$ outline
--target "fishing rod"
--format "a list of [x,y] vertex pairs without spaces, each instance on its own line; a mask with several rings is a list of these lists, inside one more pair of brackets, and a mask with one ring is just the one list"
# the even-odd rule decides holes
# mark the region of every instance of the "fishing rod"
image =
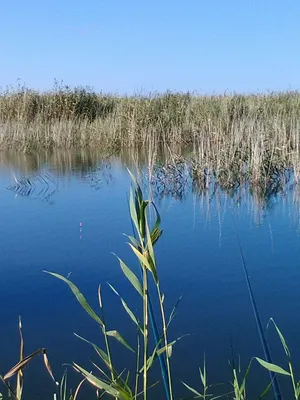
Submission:
[[[251,284],[249,275],[244,256],[241,244],[238,233],[233,215],[232,214],[232,218],[238,245],[241,259],[245,276],[252,307],[256,322],[257,328],[260,338],[263,349],[264,354],[267,362],[272,363],[272,360],[270,352],[263,328],[257,305],[255,299]],[[272,386],[275,400],[282,400],[282,396],[280,390],[278,380],[276,375],[273,371],[269,371]]]

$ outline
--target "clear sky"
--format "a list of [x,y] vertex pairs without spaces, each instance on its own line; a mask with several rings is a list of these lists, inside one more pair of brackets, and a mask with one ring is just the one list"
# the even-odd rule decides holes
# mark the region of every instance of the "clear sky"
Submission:
[[249,92],[294,89],[300,89],[300,0],[126,0],[2,0],[0,7],[0,86],[16,85],[18,78],[29,86],[40,89],[48,89],[53,87],[54,78],[70,85],[89,85],[98,91],[125,93],[140,91],[163,91],[167,89],[182,91],[196,91],[200,93],[218,93],[226,91]]

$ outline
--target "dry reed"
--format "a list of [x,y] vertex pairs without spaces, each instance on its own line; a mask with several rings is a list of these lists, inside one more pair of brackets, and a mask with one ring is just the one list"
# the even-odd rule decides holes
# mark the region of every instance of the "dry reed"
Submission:
[[258,193],[260,198],[267,196],[286,180],[286,174],[291,168],[297,183],[300,178],[299,140],[300,136],[300,91],[249,95],[231,94],[227,95],[199,96],[189,93],[171,93],[128,96],[121,97],[94,92],[85,88],[73,88],[56,86],[53,91],[42,93],[22,87],[0,93],[0,149],[20,150],[32,153],[43,150],[91,147],[107,151],[140,148],[145,149],[151,165],[159,160],[160,147],[167,147],[172,160],[176,163],[184,148],[190,148],[189,157],[193,182],[202,190],[213,180],[230,192],[247,181]]

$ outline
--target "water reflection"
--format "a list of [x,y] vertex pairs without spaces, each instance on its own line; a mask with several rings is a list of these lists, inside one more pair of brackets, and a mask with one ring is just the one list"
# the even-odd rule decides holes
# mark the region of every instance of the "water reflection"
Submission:
[[7,167],[16,171],[24,175],[28,175],[39,172],[47,166],[49,169],[54,170],[57,175],[67,175],[74,171],[79,176],[83,176],[88,172],[96,170],[99,162],[108,159],[112,155],[96,150],[70,150],[60,150],[37,153],[25,153],[9,151],[5,152],[0,152],[0,166]]
[[13,173],[14,183],[6,188],[15,193],[16,196],[28,197],[41,200],[53,205],[52,198],[58,190],[58,183],[47,171],[42,173],[34,174],[35,175],[18,178]]
[[26,154],[10,152],[6,152],[0,153],[0,166],[8,168],[12,171],[12,179],[13,183],[6,188],[19,196],[38,199],[51,203],[51,199],[59,189],[59,180],[64,177],[69,177],[73,176],[87,183],[96,190],[99,190],[103,184],[109,184],[113,178],[111,171],[111,161],[112,155],[103,154],[102,152],[80,151],[73,151],[57,151],[49,153],[33,154]]
[[13,183],[7,188],[20,196],[40,198],[45,201],[50,201],[58,190],[58,179],[72,176],[87,183],[97,191],[104,185],[108,185],[113,181],[112,164],[121,168],[128,167],[138,174],[144,188],[149,190],[156,201],[160,201],[165,198],[171,198],[182,203],[191,192],[198,198],[208,214],[211,202],[215,199],[222,206],[220,199],[225,197],[238,207],[245,202],[249,205],[256,223],[262,223],[265,211],[271,209],[279,198],[283,199],[292,190],[295,203],[300,204],[299,197],[299,189],[296,183],[291,169],[281,169],[264,180],[253,182],[244,175],[236,175],[234,171],[229,170],[217,173],[209,168],[195,170],[195,162],[190,149],[176,150],[164,147],[159,149],[155,148],[149,148],[143,151],[134,149],[121,150],[117,153],[109,154],[98,149],[77,149],[61,150],[30,154],[10,152],[0,152],[0,166],[8,168],[13,171]]

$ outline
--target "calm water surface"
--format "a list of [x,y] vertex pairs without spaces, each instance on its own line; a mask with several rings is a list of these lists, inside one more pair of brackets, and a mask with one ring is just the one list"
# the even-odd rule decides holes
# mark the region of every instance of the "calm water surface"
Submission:
[[[1,258],[0,307],[0,369],[3,374],[17,361],[19,342],[17,320],[22,315],[26,355],[39,347],[46,347],[55,376],[59,378],[65,368],[62,364],[74,361],[91,370],[90,359],[97,361],[92,349],[75,337],[74,332],[101,344],[98,328],[80,307],[66,285],[45,274],[43,270],[54,271],[69,277],[77,284],[93,306],[97,307],[97,286],[102,283],[107,318],[111,329],[118,329],[131,345],[135,347],[135,330],[106,283],[113,283],[134,311],[138,308],[135,295],[121,273],[113,252],[119,255],[130,265],[136,265],[122,233],[131,233],[127,199],[130,182],[125,164],[133,168],[133,160],[130,156],[116,157],[104,160],[97,154],[92,156],[82,153],[45,156],[1,155],[0,168],[0,199],[1,215],[0,252]],[[142,180],[145,192],[150,191],[161,214],[164,233],[157,246],[158,266],[168,312],[181,294],[183,298],[170,329],[170,339],[190,333],[177,344],[172,355],[174,376],[177,398],[189,395],[180,382],[182,380],[200,389],[197,366],[202,365],[205,351],[210,382],[214,384],[231,381],[229,361],[233,350],[236,362],[244,369],[252,356],[263,356],[238,248],[236,230],[239,236],[264,328],[270,316],[274,318],[285,334],[295,361],[296,372],[300,373],[299,335],[300,329],[299,203],[296,189],[289,182],[283,192],[269,198],[266,206],[262,207],[256,197],[244,188],[230,194],[217,189],[201,194],[186,181],[174,184],[164,175],[164,187],[161,178],[149,187],[147,167],[140,161],[140,167],[144,172]],[[49,397],[55,389],[43,366],[41,358],[25,371],[25,397],[32,400]],[[250,392],[254,399],[267,382],[268,374],[254,364]],[[280,343],[271,327],[266,333],[274,361],[286,367]],[[116,354],[119,366],[133,365],[134,359],[116,343]],[[70,371],[70,384],[75,385],[79,377]],[[160,398],[161,392],[157,388],[152,398]],[[285,378],[281,383],[282,391],[286,390]]]

